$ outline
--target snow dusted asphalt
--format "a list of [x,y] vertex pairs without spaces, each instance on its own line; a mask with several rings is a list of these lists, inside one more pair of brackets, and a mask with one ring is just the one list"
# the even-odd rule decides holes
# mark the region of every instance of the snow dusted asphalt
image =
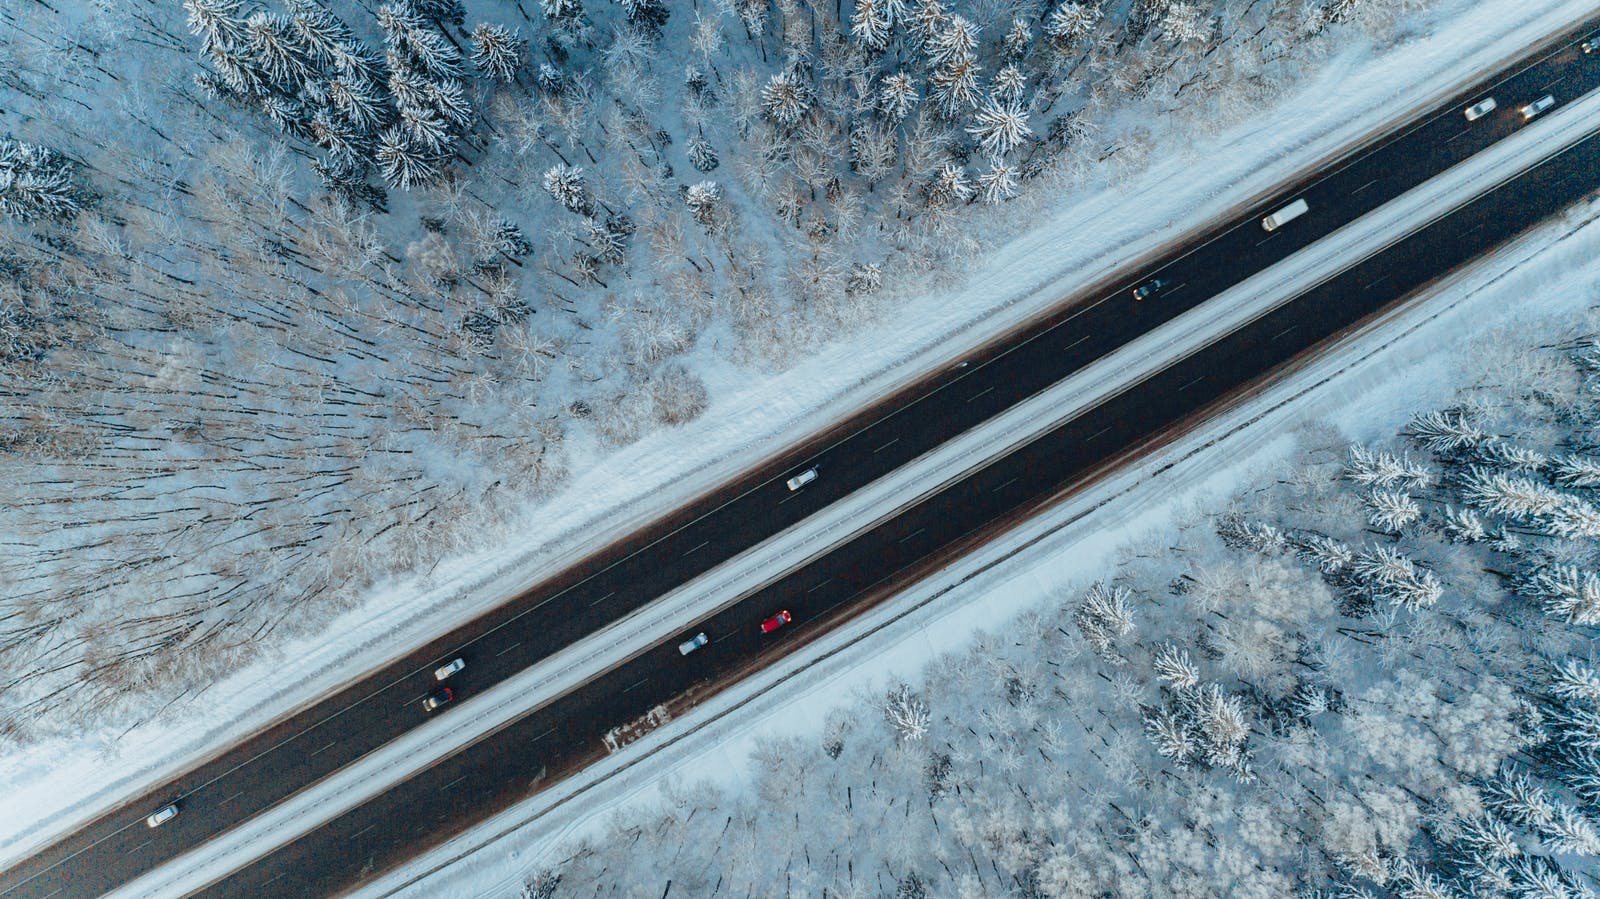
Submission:
[[[530,579],[593,546],[596,533],[616,534],[723,477],[750,457],[878,396],[1056,299],[1064,283],[1098,277],[1189,226],[1267,188],[1306,162],[1350,140],[1353,120],[1381,124],[1369,111],[1380,106],[1399,119],[1446,91],[1448,84],[1518,51],[1533,39],[1591,11],[1588,3],[1495,3],[1443,5],[1430,14],[1443,22],[1434,36],[1375,60],[1359,48],[1336,60],[1279,109],[1200,147],[1216,180],[1193,182],[1193,157],[1160,162],[1135,183],[1082,200],[985,260],[970,289],[919,300],[786,374],[739,392],[726,386],[747,372],[712,373],[715,403],[698,424],[648,439],[602,462],[549,504],[565,511],[522,523],[530,531],[556,535],[527,556],[512,556],[497,540],[478,557],[456,561],[425,584],[404,584],[327,628],[336,637],[292,650],[293,666],[259,666],[214,689],[220,698],[192,717],[158,721],[129,735],[103,756],[108,734],[22,753],[2,776],[6,832],[0,835],[0,864],[15,859],[122,795],[165,777],[207,751],[261,726],[309,694],[384,660],[396,645],[410,645],[503,600]],[[652,606],[652,613],[600,633],[475,701],[480,713],[470,733],[445,717],[372,754],[343,774],[137,885],[126,895],[167,895],[184,883],[200,883],[336,813],[549,695],[619,660],[634,648],[675,632],[677,622],[728,601],[752,578],[794,566],[891,511],[876,503],[919,476],[929,488],[953,475],[964,451],[968,465],[1027,438],[1047,413],[1055,421],[1150,367],[1153,353],[1182,351],[1153,335],[993,422],[985,432],[958,441]],[[1324,244],[1378,240],[1365,225],[1327,240],[1266,274],[1254,302],[1288,295]],[[1262,308],[1223,301],[1194,312],[1185,328],[1164,328],[1169,336],[1255,314]],[[653,740],[665,741],[782,672],[774,670],[716,701]],[[801,668],[860,634],[865,620],[791,661]],[[1523,134],[1532,144],[1554,139],[1564,118],[1556,114]],[[509,820],[585,786],[576,779],[500,820]],[[853,649],[829,662],[837,672],[842,659],[874,659],[879,652]],[[594,778],[637,757],[630,751],[595,769]],[[504,825],[493,821],[451,845],[478,839]],[[508,528],[503,543],[515,546],[524,532]],[[895,615],[909,597],[869,617]],[[729,770],[742,770],[742,751],[724,750],[736,762]]]

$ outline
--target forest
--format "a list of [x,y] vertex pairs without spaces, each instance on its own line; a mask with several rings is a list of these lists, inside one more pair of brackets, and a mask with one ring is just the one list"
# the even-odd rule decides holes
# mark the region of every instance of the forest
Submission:
[[1236,490],[1116,551],[1071,588],[1035,597],[1031,608],[877,692],[861,690],[798,735],[763,738],[747,761],[750,777],[733,786],[666,779],[657,800],[626,803],[586,837],[528,853],[547,862],[527,875],[522,899],[657,895],[1059,899],[1110,896],[1366,899],[1593,898],[1600,869],[1600,542],[1600,322],[1591,285],[1586,312],[1575,319],[1487,331],[1460,352],[1472,380],[1383,440],[1352,443],[1326,422],[1306,426],[1280,468],[1254,470]]
[[1387,35],[1404,5],[1255,0],[1249,3],[874,0],[814,4],[805,0],[516,0],[512,2],[321,0],[23,0],[0,11],[0,460],[0,742],[14,744],[133,728],[360,605],[376,587],[424,574],[451,555],[538,531],[538,509],[578,466],[647,433],[695,419],[713,399],[699,368],[712,359],[759,378],[864,323],[1028,224],[1028,216],[1093,171],[1134,172],[1160,150],[1156,134],[1221,127],[1292,82],[1300,67],[1351,34]]

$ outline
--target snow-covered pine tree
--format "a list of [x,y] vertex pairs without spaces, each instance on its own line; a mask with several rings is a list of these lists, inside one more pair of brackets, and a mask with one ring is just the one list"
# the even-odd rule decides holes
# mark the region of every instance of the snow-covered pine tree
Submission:
[[891,122],[898,122],[903,119],[914,109],[919,97],[915,84],[910,75],[903,72],[897,72],[888,76],[883,80],[878,99],[879,107]]
[[967,60],[974,59],[981,29],[965,17],[954,14],[943,19],[932,29],[925,48],[934,66],[943,66],[956,59]]
[[956,118],[964,111],[978,105],[977,77],[983,68],[973,55],[952,56],[929,75],[929,95],[937,110],[947,118]]
[[1383,599],[1403,608],[1414,610],[1431,607],[1443,596],[1443,586],[1431,571],[1419,567],[1393,547],[1375,546],[1357,556],[1352,567],[1353,572],[1367,591],[1376,598]]
[[692,166],[699,172],[708,173],[716,169],[719,164],[719,159],[713,147],[702,134],[697,133],[688,140],[686,147],[686,152]]
[[472,61],[477,68],[493,80],[500,82],[509,82],[514,79],[527,47],[527,41],[519,36],[517,32],[502,25],[480,23],[471,32],[472,52]]
[[1187,3],[1176,2],[1166,6],[1158,26],[1162,38],[1175,44],[1199,44],[1208,40],[1211,36],[1213,29],[1212,19],[1204,14],[1200,8]]
[[1199,755],[1200,747],[1184,716],[1170,709],[1159,708],[1148,710],[1143,719],[1145,732],[1159,755],[1171,760],[1180,771],[1189,768],[1191,761]]
[[997,160],[992,162],[990,168],[981,174],[977,180],[978,195],[981,201],[987,205],[995,205],[1015,197],[1017,193],[1016,169],[1010,164]]
[[1552,676],[1549,689],[1552,695],[1566,702],[1580,704],[1600,711],[1600,671],[1588,662],[1576,659],[1565,659],[1556,663]]
[[1362,498],[1369,511],[1369,522],[1375,527],[1389,533],[1398,534],[1405,528],[1419,521],[1422,516],[1421,508],[1410,494],[1397,490],[1377,488]]
[[1478,513],[1472,509],[1465,507],[1458,509],[1453,506],[1446,506],[1441,527],[1447,539],[1455,543],[1475,543],[1488,540],[1491,535]]
[[540,0],[541,11],[544,17],[553,22],[563,22],[579,18],[582,14],[582,8],[579,0]]
[[1132,612],[1127,603],[1131,594],[1123,587],[1109,587],[1102,582],[1097,582],[1088,589],[1074,612],[1074,622],[1094,649],[1103,654],[1109,653],[1116,639],[1129,633],[1133,628]]
[[1492,811],[1514,824],[1539,829],[1555,819],[1556,809],[1545,790],[1526,774],[1508,766],[1488,781],[1483,790],[1485,805]]
[[658,35],[670,16],[670,10],[659,0],[617,0],[629,21],[639,26],[652,35]]
[[1544,610],[1547,614],[1563,618],[1574,624],[1589,626],[1600,625],[1600,575],[1571,565],[1542,567],[1523,583],[1522,591],[1542,599]]
[[582,239],[590,248],[596,258],[608,264],[620,264],[624,261],[626,248],[623,236],[592,217],[585,217],[582,227]]
[[915,8],[911,11],[906,26],[910,39],[918,50],[926,50],[933,42],[949,17],[942,0],[917,0]]
[[188,15],[188,25],[190,32],[201,40],[201,51],[209,56],[220,52],[235,53],[245,44],[245,16],[243,0],[184,0],[184,7]]
[[886,721],[890,724],[899,740],[904,743],[919,740],[926,735],[931,719],[930,709],[915,693],[909,685],[901,683],[887,693],[883,709]]
[[1386,451],[1373,451],[1359,445],[1350,445],[1343,476],[1363,486],[1374,487],[1387,487],[1400,486],[1410,489],[1425,489],[1433,482],[1433,474],[1427,465]]
[[1073,44],[1087,37],[1099,22],[1102,14],[1098,6],[1075,2],[1063,2],[1051,12],[1044,27],[1045,34],[1054,40],[1058,45],[1065,46]]
[[288,17],[280,14],[257,10],[249,15],[245,23],[246,46],[257,67],[265,72],[274,86],[288,95],[297,94],[318,75],[308,57],[297,33]]
[[955,163],[945,163],[927,187],[927,202],[930,209],[946,208],[968,200],[972,195],[972,187],[963,168]]
[[720,186],[714,181],[706,180],[689,186],[684,192],[684,201],[690,210],[695,220],[710,232],[716,230],[720,223],[719,211],[721,196]]
[[432,28],[406,3],[386,3],[380,7],[376,17],[390,52],[390,69],[407,69],[431,79],[440,80],[460,79],[465,73],[460,54],[438,31]]
[[812,107],[813,96],[809,83],[795,70],[785,70],[772,75],[762,90],[762,101],[768,116],[781,127],[793,128]]
[[997,98],[992,98],[975,113],[973,124],[966,129],[978,142],[981,149],[988,154],[991,160],[997,162],[1033,134],[1028,126],[1028,113],[1015,100],[1004,102]]
[[1244,747],[1250,731],[1240,697],[1226,694],[1218,683],[1209,683],[1197,689],[1185,692],[1180,699],[1200,737],[1205,760],[1210,765],[1231,770],[1242,779],[1249,779],[1248,758]]
[[338,60],[343,54],[343,48],[356,40],[345,23],[315,0],[288,0],[289,22],[299,46],[310,61],[319,67],[336,65]]
[[25,221],[44,219],[69,219],[80,211],[84,195],[76,182],[70,163],[54,150],[5,137],[0,139],[0,213]]
[[1564,498],[1559,492],[1527,475],[1510,473],[1480,466],[1472,466],[1463,480],[1462,496],[1481,510],[1525,522],[1551,514],[1563,504]]
[[1001,104],[1019,103],[1026,88],[1026,78],[1019,67],[1015,64],[1007,64],[996,74],[992,84],[992,97]]
[[1600,855],[1600,832],[1592,821],[1576,808],[1565,802],[1556,802],[1554,817],[1538,831],[1548,849],[1554,853],[1566,853],[1593,858]]
[[1459,823],[1460,841],[1485,858],[1498,861],[1518,856],[1522,850],[1515,833],[1499,818],[1489,812],[1482,812]]
[[1600,458],[1588,455],[1570,454],[1554,459],[1554,476],[1560,485],[1572,488],[1581,488],[1600,487]]
[[882,270],[881,265],[874,263],[855,263],[846,278],[845,288],[847,293],[853,295],[870,294],[880,289],[882,282]]
[[1190,657],[1187,651],[1170,642],[1164,642],[1153,659],[1152,668],[1161,682],[1176,690],[1185,690],[1198,685],[1200,678],[1199,670]]
[[572,212],[586,216],[593,215],[593,206],[581,168],[560,164],[555,164],[545,171],[542,181],[543,189],[565,208]]
[[379,169],[386,181],[392,186],[407,190],[429,183],[439,175],[435,156],[413,141],[407,128],[395,124],[382,133],[379,139],[375,156]]
[[1591,503],[1573,496],[1564,496],[1562,501],[1549,515],[1543,523],[1545,529],[1552,535],[1565,539],[1588,538],[1600,537],[1600,508]]
[[855,0],[855,7],[851,17],[850,28],[850,37],[858,44],[868,50],[879,53],[885,48],[892,33],[892,24],[881,0]]
[[1003,39],[1001,45],[1001,52],[1004,58],[1012,62],[1020,62],[1026,55],[1033,42],[1031,27],[1028,21],[1018,16],[1012,20],[1011,28]]
[[1435,410],[1415,416],[1407,428],[1405,433],[1419,444],[1437,453],[1444,453],[1477,446],[1489,440],[1490,436],[1471,422],[1463,412]]
[[391,111],[379,87],[375,84],[356,74],[342,73],[328,82],[327,91],[328,101],[334,111],[355,130],[364,135],[372,135],[390,122]]

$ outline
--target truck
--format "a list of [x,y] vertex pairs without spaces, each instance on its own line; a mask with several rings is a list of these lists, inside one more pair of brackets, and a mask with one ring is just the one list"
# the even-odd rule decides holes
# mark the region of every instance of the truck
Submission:
[[1309,207],[1303,198],[1297,199],[1265,217],[1262,221],[1262,227],[1269,232],[1274,231],[1283,225],[1307,212]]

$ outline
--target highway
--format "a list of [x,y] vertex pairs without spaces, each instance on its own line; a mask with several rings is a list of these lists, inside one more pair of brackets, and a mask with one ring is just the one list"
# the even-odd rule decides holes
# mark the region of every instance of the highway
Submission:
[[[469,666],[452,680],[461,700],[440,715],[469,714],[473,694],[615,620],[1055,382],[1524,126],[1515,108],[1547,91],[1567,100],[1600,86],[1600,56],[1579,54],[1574,43],[1597,26],[1591,23],[1396,134],[1328,166],[1229,224],[1120,283],[1064,300],[1063,308],[824,435],[472,623],[322,701],[183,777],[83,827],[0,876],[0,897],[94,896],[126,882],[302,789],[424,720],[420,699],[433,685],[431,670],[441,661],[463,655]],[[888,585],[1036,507],[1321,342],[1590,192],[1600,178],[1600,143],[1592,138],[1203,351],[1178,362],[705,621],[685,623],[685,635],[703,629],[714,642],[685,659],[671,641],[542,708],[437,766],[212,886],[203,896],[321,896],[339,893],[525,797],[535,772],[557,777],[603,752],[601,733],[691,689],[703,692],[881,597]],[[1296,196],[1308,199],[1311,212],[1277,232],[1263,233],[1258,218]],[[183,813],[155,831],[144,826],[144,815],[177,797]],[[1492,92],[1499,110],[1469,125],[1459,108]],[[782,607],[796,619],[770,638],[758,634],[757,622]],[[1128,289],[1155,277],[1170,285],[1155,298],[1135,303]],[[782,479],[814,464],[823,476],[796,494]]]

